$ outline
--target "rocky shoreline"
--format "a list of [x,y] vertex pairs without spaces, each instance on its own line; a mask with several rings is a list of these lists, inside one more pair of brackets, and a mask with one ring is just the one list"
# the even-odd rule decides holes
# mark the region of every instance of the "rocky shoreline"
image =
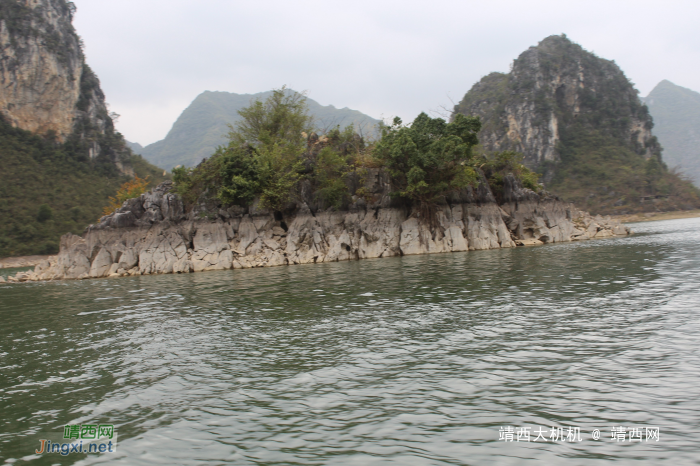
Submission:
[[437,211],[437,225],[431,226],[420,218],[417,209],[396,203],[389,195],[389,182],[381,171],[373,169],[365,179],[365,197],[354,197],[345,210],[314,211],[312,199],[307,196],[286,212],[273,212],[257,208],[255,203],[249,207],[234,206],[227,208],[197,205],[187,211],[178,196],[170,192],[171,184],[167,181],[150,192],[125,202],[121,208],[88,228],[83,236],[69,234],[62,236],[59,254],[39,263],[33,272],[21,272],[7,279],[12,282],[110,277],[193,272],[327,262],[408,255],[503,248],[629,235],[630,229],[613,219],[590,215],[546,193],[539,194],[524,188],[511,175],[505,178],[502,202],[498,203],[485,180],[475,189],[467,189],[453,195]]

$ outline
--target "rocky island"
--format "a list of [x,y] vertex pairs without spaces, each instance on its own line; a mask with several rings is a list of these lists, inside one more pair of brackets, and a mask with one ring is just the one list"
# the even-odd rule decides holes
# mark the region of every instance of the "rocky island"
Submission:
[[172,184],[167,181],[150,192],[128,201],[120,209],[88,228],[83,237],[70,234],[62,236],[60,253],[39,264],[34,271],[18,274],[9,281],[27,281],[108,277],[192,272],[313,263],[420,254],[503,248],[629,235],[629,228],[608,217],[592,216],[547,193],[538,194],[524,187],[512,176],[505,176],[503,203],[499,204],[487,183],[458,192],[438,208],[438,225],[433,227],[422,221],[417,210],[398,205],[389,197],[390,187],[387,176],[377,169],[368,176],[365,186],[369,199],[358,198],[345,210],[312,211],[307,202],[301,201],[293,211],[284,215],[254,206],[247,208],[235,206],[213,213],[194,208],[187,212],[179,196],[171,192]]

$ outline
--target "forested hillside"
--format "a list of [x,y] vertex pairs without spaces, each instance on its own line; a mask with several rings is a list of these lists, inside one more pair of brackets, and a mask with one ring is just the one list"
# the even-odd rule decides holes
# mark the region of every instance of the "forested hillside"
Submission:
[[97,221],[120,185],[136,174],[156,182],[163,180],[163,172],[130,151],[121,134],[116,131],[98,77],[86,63],[81,41],[72,24],[76,6],[64,0],[1,0],[0,5],[0,138],[0,257],[6,256],[57,253],[60,236],[68,232],[80,233],[88,225]]
[[[108,199],[129,176],[120,173],[113,164],[90,161],[86,154],[75,150],[71,145],[59,143],[12,126],[0,116],[0,257],[36,254],[50,254],[58,252],[59,237],[68,232],[81,233],[88,224],[94,223],[101,217],[103,207],[108,204]],[[149,176],[154,183],[163,180],[162,170],[153,166],[137,155],[131,155],[129,162],[135,173],[142,177]]]

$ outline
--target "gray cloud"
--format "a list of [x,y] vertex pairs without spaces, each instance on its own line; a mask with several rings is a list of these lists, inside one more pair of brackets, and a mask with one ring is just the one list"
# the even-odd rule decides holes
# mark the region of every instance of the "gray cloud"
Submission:
[[491,71],[507,71],[514,57],[548,35],[563,33],[600,57],[615,60],[645,96],[662,78],[700,92],[700,37],[693,21],[700,16],[700,7],[689,1],[654,2],[610,1],[565,2],[544,0],[476,2],[439,0],[430,2],[381,1],[327,2],[315,1],[141,0],[75,0],[78,10],[74,25],[86,44],[87,59],[100,78],[112,110],[122,115],[117,126],[129,140],[145,144],[162,139],[181,111],[203,90],[255,93],[286,84],[325,105],[357,109],[377,118],[397,115],[410,122],[420,111],[438,110],[460,100],[474,83]]

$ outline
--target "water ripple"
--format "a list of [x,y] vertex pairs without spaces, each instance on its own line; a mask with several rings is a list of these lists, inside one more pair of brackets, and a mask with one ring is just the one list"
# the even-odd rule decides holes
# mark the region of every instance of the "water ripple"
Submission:
[[[3,321],[0,343],[0,455],[14,464],[94,464],[107,461],[119,464],[389,464],[416,465],[455,464],[606,464],[697,464],[700,410],[696,387],[700,384],[700,284],[699,219],[636,224],[637,236],[550,246],[277,268],[0,287],[0,309]],[[111,456],[37,457],[15,447],[19,439],[34,433],[89,422],[114,424],[119,434],[118,453]],[[576,443],[499,442],[500,427],[580,426],[584,440]],[[611,426],[660,426],[660,442],[618,443],[609,439]],[[591,441],[590,432],[597,427],[607,438]]]

